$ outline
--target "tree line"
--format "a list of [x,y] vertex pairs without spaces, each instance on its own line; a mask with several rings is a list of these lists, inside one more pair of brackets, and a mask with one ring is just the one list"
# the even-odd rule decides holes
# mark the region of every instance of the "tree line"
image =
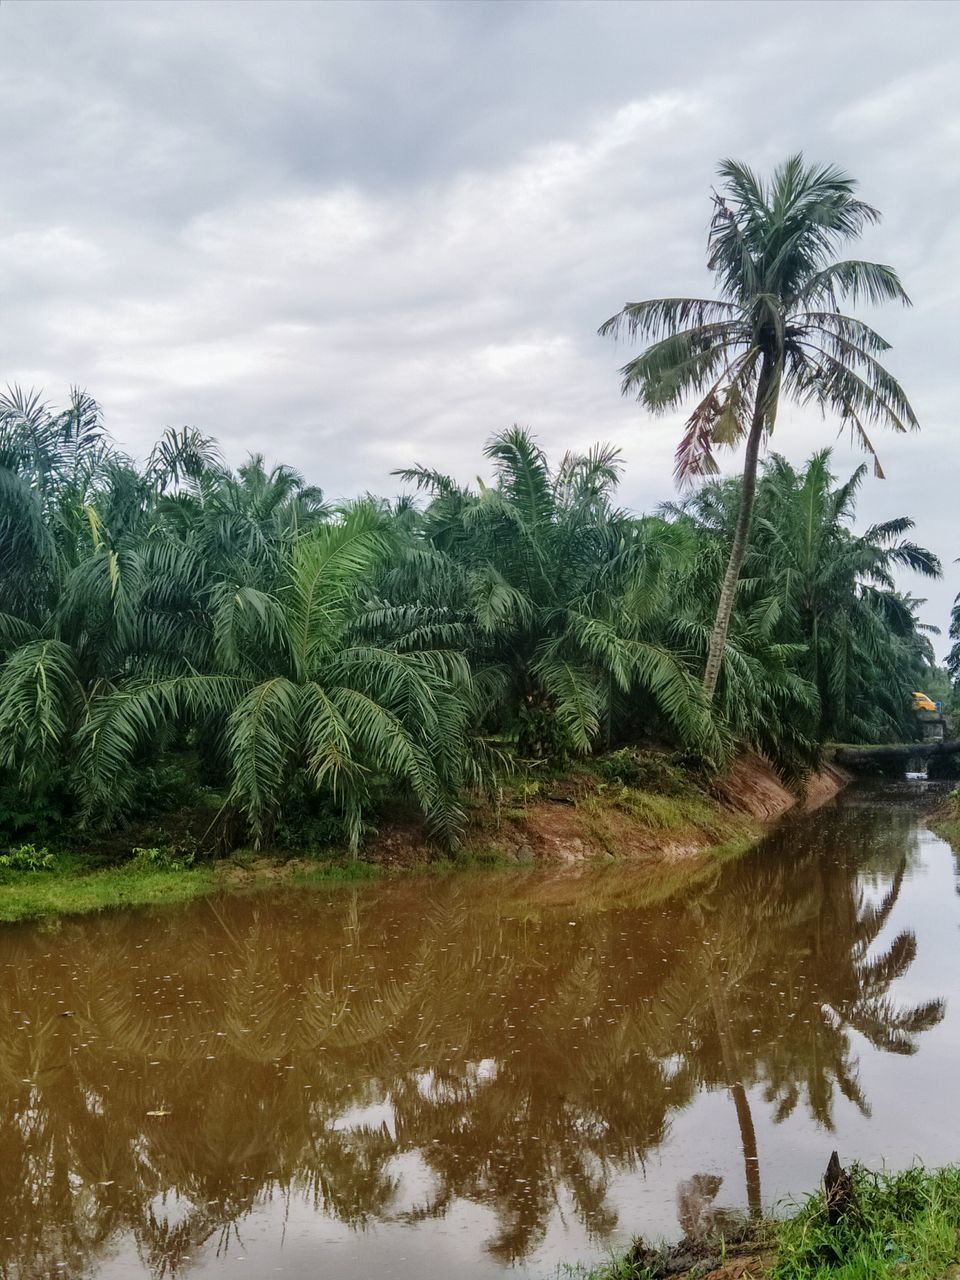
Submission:
[[[696,398],[677,455],[677,477],[701,487],[654,515],[636,516],[616,505],[622,458],[605,444],[552,462],[531,432],[514,426],[486,442],[487,480],[472,487],[422,464],[397,473],[409,496],[332,505],[294,469],[253,456],[234,472],[210,439],[194,429],[168,430],[142,465],[126,456],[108,434],[97,402],[78,390],[62,412],[15,388],[0,403],[0,820],[25,829],[41,814],[65,814],[82,824],[108,826],[139,812],[166,759],[193,752],[198,772],[224,795],[223,813],[257,844],[270,841],[289,813],[325,814],[355,848],[385,791],[411,797],[436,837],[455,844],[466,794],[526,758],[560,761],[629,742],[662,742],[699,767],[717,768],[742,744],[761,750],[790,778],[813,766],[826,740],[871,741],[910,736],[910,691],[922,687],[935,659],[914,599],[896,589],[898,567],[938,577],[938,558],[909,539],[912,521],[904,515],[855,533],[855,499],[867,469],[839,481],[824,450],[798,468],[765,450],[782,396],[835,413],[872,454],[871,422],[906,431],[917,424],[904,392],[877,359],[888,345],[871,327],[840,312],[841,300],[908,301],[892,268],[837,256],[878,214],[856,197],[848,175],[791,158],[765,183],[740,164],[723,164],[707,251],[719,297],[630,303],[600,330],[643,337],[651,344],[623,368],[623,390],[657,413]],[[718,480],[715,449],[747,443],[741,479]]]
[[87,824],[108,825],[136,813],[163,759],[192,751],[203,779],[222,788],[250,838],[267,842],[288,808],[331,812],[355,845],[385,788],[407,793],[437,836],[455,843],[464,792],[497,776],[517,758],[560,761],[629,742],[662,742],[702,766],[718,766],[742,743],[763,751],[790,775],[812,766],[827,739],[874,741],[910,733],[910,694],[934,659],[913,599],[896,590],[893,574],[902,565],[936,576],[937,558],[907,539],[911,521],[901,517],[856,533],[851,526],[864,467],[839,484],[823,451],[797,469],[775,454],[763,465],[750,543],[712,702],[701,685],[716,598],[737,521],[741,482],[714,480],[653,516],[634,516],[615,505],[621,460],[608,446],[566,456],[554,467],[530,433],[514,427],[487,442],[490,480],[472,487],[421,466],[401,476],[424,496],[331,505],[294,470],[252,457],[235,472],[223,463],[212,441],[194,431],[168,432],[139,467],[109,440],[97,404],[82,393],[57,414],[32,397],[11,394],[0,402],[0,646],[0,758],[8,810],[60,810]]

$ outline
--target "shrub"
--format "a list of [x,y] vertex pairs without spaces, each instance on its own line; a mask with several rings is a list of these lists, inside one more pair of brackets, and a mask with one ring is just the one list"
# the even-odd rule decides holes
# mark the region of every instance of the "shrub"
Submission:
[[180,870],[192,866],[196,859],[196,851],[180,845],[166,845],[147,847],[133,847],[133,857],[129,865],[132,869],[149,870]]
[[15,871],[34,872],[53,869],[55,862],[55,857],[45,848],[37,848],[34,844],[26,843],[11,849],[6,855],[0,855],[0,868]]
[[593,762],[593,772],[604,781],[617,784],[623,787],[665,795],[677,795],[689,789],[689,782],[682,770],[669,756],[661,752],[645,751],[631,747],[626,747],[599,758]]

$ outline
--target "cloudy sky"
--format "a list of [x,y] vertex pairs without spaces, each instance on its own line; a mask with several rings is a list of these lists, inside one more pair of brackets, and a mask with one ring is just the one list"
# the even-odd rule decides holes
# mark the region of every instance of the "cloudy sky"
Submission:
[[[927,588],[929,620],[943,625],[960,581],[954,507],[960,493],[958,328],[960,294],[960,6],[941,0],[900,2],[572,3],[520,0],[347,2],[0,2],[0,149],[5,180],[0,212],[0,380],[42,387],[54,402],[80,383],[101,399],[115,435],[140,456],[166,425],[192,424],[218,436],[233,463],[253,449],[297,465],[332,496],[397,490],[389,471],[418,460],[468,479],[481,471],[484,437],[514,422],[530,426],[554,455],[602,439],[621,445],[628,463],[623,500],[641,510],[669,497],[678,419],[651,420],[619,395],[618,368],[630,351],[596,337],[597,325],[629,299],[709,290],[703,250],[716,160],[730,154],[765,171],[793,150],[847,167],[886,217],[864,242],[863,254],[897,266],[916,305],[874,319],[894,346],[887,363],[905,384],[923,425],[921,435],[881,441],[887,481],[868,481],[860,505],[864,521],[905,513],[948,567],[944,585]],[[834,440],[836,425],[783,411],[774,444],[794,460]],[[835,458],[842,473],[859,461],[841,441]]]

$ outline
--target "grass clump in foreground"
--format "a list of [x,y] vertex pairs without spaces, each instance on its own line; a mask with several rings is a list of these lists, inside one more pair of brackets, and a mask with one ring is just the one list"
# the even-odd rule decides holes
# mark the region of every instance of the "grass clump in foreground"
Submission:
[[569,1280],[656,1280],[684,1276],[692,1280],[709,1276],[724,1280],[763,1276],[770,1280],[897,1280],[938,1280],[960,1256],[960,1167],[928,1171],[918,1166],[897,1174],[874,1173],[855,1165],[851,1172],[855,1204],[837,1224],[830,1224],[824,1192],[815,1193],[789,1218],[749,1223],[726,1239],[719,1237],[654,1249],[639,1240],[625,1254],[593,1268],[567,1267],[562,1274]]
[[779,1225],[774,1280],[804,1280],[829,1276],[836,1280],[873,1280],[888,1276],[927,1278],[939,1277],[950,1263],[960,1258],[960,1168],[954,1166],[930,1172],[918,1166],[897,1174],[876,1174],[855,1165],[852,1174],[857,1206],[834,1227],[828,1223],[824,1195],[812,1196],[796,1215]]

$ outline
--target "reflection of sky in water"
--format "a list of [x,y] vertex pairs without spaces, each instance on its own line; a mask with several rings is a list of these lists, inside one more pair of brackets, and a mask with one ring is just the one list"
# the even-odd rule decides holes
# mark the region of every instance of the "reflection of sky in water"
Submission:
[[[747,1083],[766,1206],[815,1185],[835,1144],[843,1158],[895,1165],[955,1160],[960,1105],[953,1089],[960,1020],[951,998],[943,1021],[917,1031],[915,1055],[881,1052],[842,1019],[851,990],[829,987],[825,973],[849,957],[853,928],[901,882],[889,916],[865,948],[859,972],[895,953],[905,930],[916,934],[916,954],[877,995],[905,1009],[953,992],[959,910],[952,853],[901,805],[868,805],[852,802],[785,825],[747,860],[711,870],[684,893],[657,903],[649,874],[621,866],[575,879],[542,873],[229,901],[170,914],[151,913],[0,933],[0,989],[14,1057],[0,1058],[0,1145],[23,1144],[6,1176],[60,1125],[75,1147],[71,1204],[79,1233],[57,1274],[119,1280],[145,1275],[135,1245],[177,1234],[205,1211],[210,1228],[181,1253],[183,1275],[217,1275],[242,1264],[250,1275],[490,1279],[512,1258],[523,1275],[548,1275],[557,1261],[594,1258],[634,1234],[676,1234],[676,1188],[697,1173],[722,1177],[717,1206],[741,1206],[746,1198],[741,1132],[727,1080],[731,1053]],[[818,1050],[844,1041],[870,1116],[834,1091],[831,1134],[810,1118],[805,1091],[808,1028],[818,1017],[809,982],[823,989]],[[86,948],[125,999],[93,1010],[88,1024],[49,1021],[89,989],[70,965]],[[57,1232],[21,1201],[0,1209],[0,1260],[17,1258],[17,1232]],[[799,1092],[794,1110],[777,1124],[768,1081],[783,1065]],[[97,1076],[66,1106],[70,1071],[86,1067]],[[98,1204],[108,1206],[101,1234],[85,1240],[84,1223]],[[318,1010],[330,1036],[315,1043],[303,1028]],[[171,1113],[149,1125],[144,1111],[158,1102]],[[728,1035],[717,1039],[720,1008]]]

